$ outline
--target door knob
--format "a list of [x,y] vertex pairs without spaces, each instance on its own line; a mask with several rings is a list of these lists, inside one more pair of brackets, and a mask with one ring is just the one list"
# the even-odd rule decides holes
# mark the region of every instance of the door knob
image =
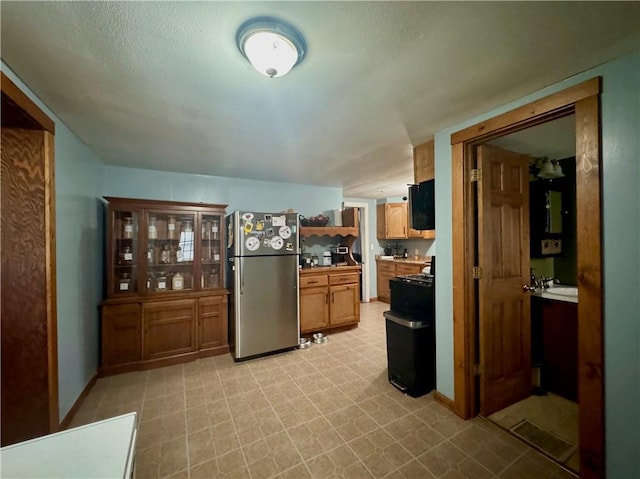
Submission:
[[523,284],[523,291],[526,292],[531,292],[536,290],[535,286],[533,286],[525,284],[524,286]]

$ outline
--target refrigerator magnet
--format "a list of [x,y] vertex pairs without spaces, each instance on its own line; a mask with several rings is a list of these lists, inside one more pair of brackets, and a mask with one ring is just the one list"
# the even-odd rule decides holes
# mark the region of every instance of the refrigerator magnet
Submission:
[[254,214],[249,212],[242,214],[242,219],[246,221],[250,221],[254,218]]
[[286,248],[285,246],[286,251],[293,251],[293,244],[291,243],[286,243]]
[[247,234],[251,233],[253,230],[253,223],[247,221],[247,222],[244,223],[244,233]]
[[284,244],[284,240],[279,236],[275,236],[275,237],[271,239],[271,247],[275,250],[281,250]]
[[283,216],[274,216],[272,222],[274,227],[276,227],[285,226],[286,222],[286,216],[282,215]]
[[267,228],[266,231],[266,235],[269,237],[274,236],[275,233],[273,228]]
[[264,221],[262,220],[260,220],[256,222],[256,231],[260,231],[264,230]]
[[263,241],[263,246],[266,247],[270,248],[272,246],[271,241],[271,239],[267,238],[266,237]]
[[247,250],[252,251],[256,251],[260,246],[260,240],[255,237],[251,236],[246,239],[245,244]]
[[287,239],[291,237],[292,232],[290,227],[285,225],[285,226],[280,227],[279,232],[279,236],[283,238],[283,239]]
[[272,220],[272,215],[270,214],[265,214],[264,217],[264,221],[267,222],[271,222]]

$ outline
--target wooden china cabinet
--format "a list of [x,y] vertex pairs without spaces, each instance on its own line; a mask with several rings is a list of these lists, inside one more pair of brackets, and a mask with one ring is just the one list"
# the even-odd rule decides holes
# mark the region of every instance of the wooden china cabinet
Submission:
[[224,265],[226,249],[224,222],[226,205],[172,202],[106,197],[107,203],[106,282],[106,298],[101,305],[102,354],[101,374],[110,374],[139,369],[144,369],[189,361],[200,357],[228,352],[227,317],[228,292],[224,288]]

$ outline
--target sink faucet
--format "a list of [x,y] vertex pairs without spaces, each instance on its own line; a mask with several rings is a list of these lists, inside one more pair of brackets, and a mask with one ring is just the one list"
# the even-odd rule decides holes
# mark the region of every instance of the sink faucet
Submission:
[[545,290],[549,288],[549,283],[559,284],[559,280],[554,278],[544,276],[540,276],[542,277],[536,279],[535,284],[536,288],[541,288],[539,289]]

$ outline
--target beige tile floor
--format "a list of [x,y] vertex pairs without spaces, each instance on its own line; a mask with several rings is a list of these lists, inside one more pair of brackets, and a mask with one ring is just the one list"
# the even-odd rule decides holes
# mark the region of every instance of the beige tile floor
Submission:
[[431,394],[415,399],[404,395],[389,385],[386,374],[385,328],[382,314],[389,306],[383,303],[362,304],[360,327],[330,335],[327,344],[235,364],[228,354],[181,365],[102,378],[98,380],[72,421],[74,426],[132,411],[139,413],[139,432],[136,450],[136,479],[157,478],[293,478],[448,478],[493,478],[512,479],[569,478],[573,476],[488,421],[480,418],[464,421],[434,400]]
[[[491,415],[488,418],[508,430],[525,419],[562,438],[571,444],[577,447],[579,439],[578,434],[578,407],[577,403],[551,393],[539,396],[531,396]],[[577,471],[579,467],[579,454],[578,449],[564,462],[570,469]]]

